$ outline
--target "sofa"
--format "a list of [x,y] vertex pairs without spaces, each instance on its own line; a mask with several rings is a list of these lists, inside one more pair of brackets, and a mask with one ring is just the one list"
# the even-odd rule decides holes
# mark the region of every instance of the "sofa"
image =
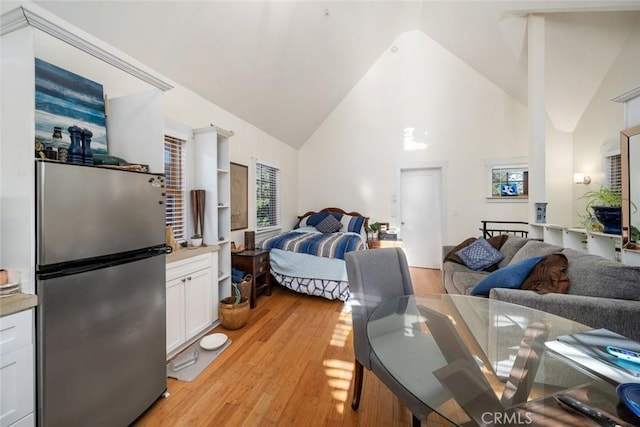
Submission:
[[458,249],[454,246],[443,246],[442,280],[447,293],[469,295],[480,281],[503,268],[517,264],[533,257],[544,257],[563,254],[567,261],[563,276],[569,282],[565,293],[544,293],[516,288],[491,288],[488,297],[494,299],[526,306],[548,312],[596,328],[605,328],[640,342],[640,268],[625,265],[597,256],[531,239],[514,236],[507,236],[497,249],[504,257],[488,271],[473,271],[463,263],[450,260],[452,252]]

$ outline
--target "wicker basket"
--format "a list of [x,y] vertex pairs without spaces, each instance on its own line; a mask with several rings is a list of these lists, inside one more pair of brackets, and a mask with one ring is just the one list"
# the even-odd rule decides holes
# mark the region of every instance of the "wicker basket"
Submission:
[[225,329],[233,330],[241,328],[248,322],[250,314],[249,300],[246,298],[241,298],[241,302],[239,304],[235,304],[235,297],[228,297],[221,300],[219,304],[219,316],[221,324]]

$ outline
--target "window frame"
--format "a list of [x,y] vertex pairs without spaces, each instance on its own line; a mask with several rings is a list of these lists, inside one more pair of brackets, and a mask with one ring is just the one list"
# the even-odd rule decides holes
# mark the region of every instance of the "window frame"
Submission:
[[[255,214],[256,224],[256,229],[258,232],[262,232],[281,228],[281,181],[280,177],[281,171],[279,167],[264,161],[256,159],[254,167],[255,177],[254,184],[255,182],[255,204],[256,210]],[[274,196],[276,205],[274,209],[273,215],[275,218],[275,223],[271,223],[268,225],[261,225],[260,208],[259,199],[263,198],[259,193],[262,181],[260,171],[261,167],[269,168],[275,175],[273,182],[275,185],[275,194]],[[271,180],[266,181],[271,183]]]
[[[187,155],[186,151],[187,145],[187,140],[181,137],[166,133],[163,138],[164,150],[164,154],[165,192],[165,224],[172,227],[175,240],[181,242],[187,240],[187,200],[186,193],[187,181],[186,165]],[[176,144],[180,144],[177,158],[177,162],[173,167],[179,175],[179,186],[175,188],[171,172],[167,170],[166,160],[168,154],[174,161],[176,158],[175,154],[167,153],[167,147],[169,144],[176,148]],[[177,197],[180,214],[180,218],[176,220],[175,216],[170,220],[168,216],[168,210],[172,204],[169,201],[170,197]]]
[[[487,194],[486,198],[488,202],[511,203],[528,203],[529,199],[529,171],[528,158],[524,157],[520,157],[516,158],[490,159],[485,161],[485,163],[487,174]],[[493,195],[493,175],[496,170],[506,170],[504,169],[519,170],[523,171],[523,186],[526,193],[522,195],[511,196]]]

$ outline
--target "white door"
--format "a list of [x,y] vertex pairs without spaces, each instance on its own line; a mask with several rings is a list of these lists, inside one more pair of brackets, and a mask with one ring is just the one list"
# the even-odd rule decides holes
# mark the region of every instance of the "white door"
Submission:
[[413,267],[432,268],[440,268],[441,260],[442,232],[442,168],[401,169],[401,234],[409,265]]

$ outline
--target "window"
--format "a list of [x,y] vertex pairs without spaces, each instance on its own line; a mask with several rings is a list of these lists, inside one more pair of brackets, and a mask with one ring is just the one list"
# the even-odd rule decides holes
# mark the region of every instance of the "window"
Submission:
[[256,223],[258,229],[262,228],[275,227],[280,225],[280,194],[279,169],[260,163],[256,162]]
[[185,156],[184,152],[185,142],[184,140],[165,135],[164,142],[164,159],[165,181],[166,194],[165,209],[166,225],[172,227],[175,240],[185,240]]
[[492,168],[491,189],[491,197],[497,198],[510,197],[528,197],[528,170],[523,167],[503,167],[495,166]]
[[605,186],[606,187],[617,193],[621,193],[622,189],[621,166],[621,154],[612,154],[614,155],[605,156],[604,162]]

